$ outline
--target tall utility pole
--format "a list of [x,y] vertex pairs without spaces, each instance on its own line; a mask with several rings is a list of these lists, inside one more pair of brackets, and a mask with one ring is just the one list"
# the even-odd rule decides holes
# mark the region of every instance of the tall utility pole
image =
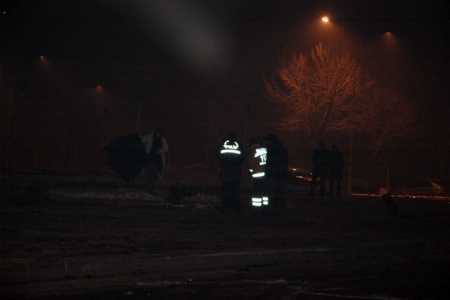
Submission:
[[357,73],[355,69],[355,75],[353,79],[353,85],[351,109],[351,123],[350,134],[348,162],[348,176],[347,189],[347,193],[350,195],[352,192],[352,180],[353,158],[353,153],[354,131],[354,109],[356,97],[356,75]]

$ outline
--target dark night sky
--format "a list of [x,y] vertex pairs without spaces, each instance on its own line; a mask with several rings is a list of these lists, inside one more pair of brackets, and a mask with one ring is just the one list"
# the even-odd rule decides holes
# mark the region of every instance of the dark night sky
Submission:
[[[251,110],[247,139],[252,135],[264,135],[271,131],[270,124],[276,116],[271,112],[271,106],[264,97],[261,78],[278,67],[279,58],[289,50],[308,52],[315,41],[314,25],[325,12],[331,17],[333,24],[359,41],[362,49],[368,49],[362,57],[362,64],[382,81],[394,78],[400,89],[418,105],[425,128],[433,128],[439,124],[436,120],[450,118],[449,84],[450,80],[449,13],[445,8],[446,1],[347,1],[343,0],[291,1],[217,1],[207,0],[177,1],[171,0],[153,1],[97,0],[83,1],[44,0],[40,1],[3,1],[2,13],[2,64],[17,78],[31,76],[29,70],[42,54],[56,69],[58,81],[53,86],[61,85],[73,94],[77,91],[102,85],[105,89],[109,114],[107,139],[135,130],[138,100],[143,99],[140,129],[141,134],[150,131],[155,124],[162,123],[167,129],[168,140],[179,148],[190,143],[190,162],[197,160],[192,142],[202,137],[204,152],[215,146],[214,129],[204,116],[213,108],[221,111],[218,134],[223,135],[230,127],[244,133],[244,106],[249,103]],[[385,31],[392,31],[398,44],[396,56],[389,58],[375,45]],[[286,142],[293,153],[297,150],[295,143]],[[279,133],[282,138],[290,140],[292,135]],[[182,156],[181,151],[174,149],[175,156]]]

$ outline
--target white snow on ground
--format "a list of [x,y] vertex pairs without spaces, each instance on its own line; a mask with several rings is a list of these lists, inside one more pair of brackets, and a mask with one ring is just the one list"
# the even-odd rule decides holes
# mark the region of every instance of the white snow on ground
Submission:
[[185,205],[190,205],[200,209],[202,208],[206,208],[217,205],[221,199],[217,196],[198,193],[194,196],[186,197],[180,200],[178,204],[171,204],[165,200],[166,195],[162,192],[155,195],[150,194],[143,190],[127,188],[111,188],[109,189],[57,189],[50,191],[50,194],[57,196],[65,197],[74,199],[111,200],[125,200],[129,201],[135,200],[144,201],[149,204],[162,205],[169,205],[182,207]]

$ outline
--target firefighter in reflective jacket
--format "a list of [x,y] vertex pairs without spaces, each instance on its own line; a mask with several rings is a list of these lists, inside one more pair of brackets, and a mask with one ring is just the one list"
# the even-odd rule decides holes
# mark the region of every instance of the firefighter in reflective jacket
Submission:
[[244,161],[244,156],[242,144],[237,139],[235,131],[229,131],[226,138],[221,141],[215,155],[219,161],[219,179],[221,183],[221,212],[225,212],[227,209],[231,208],[238,212],[239,212],[240,204],[239,194],[240,190],[240,182],[242,174],[242,165]]
[[269,202],[266,185],[265,170],[267,155],[267,148],[262,144],[264,142],[258,143],[258,139],[252,138],[249,144],[250,148],[248,161],[249,171],[252,177],[252,206],[256,208],[257,207],[267,206]]

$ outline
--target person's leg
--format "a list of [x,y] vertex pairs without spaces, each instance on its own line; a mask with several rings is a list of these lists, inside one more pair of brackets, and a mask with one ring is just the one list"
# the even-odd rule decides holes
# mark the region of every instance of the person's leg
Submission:
[[267,207],[271,210],[274,206],[276,199],[277,194],[276,196],[275,182],[273,178],[268,178],[266,182],[267,182],[267,188],[268,200]]
[[314,171],[313,170],[311,179],[310,190],[309,195],[314,195],[316,185],[318,176],[317,177],[317,173]]
[[341,179],[337,178],[339,179],[336,179],[336,197],[339,199],[341,196]]
[[261,194],[263,202],[263,207],[267,207],[269,204],[269,194],[267,184],[267,178],[266,180],[265,178],[261,180]]
[[229,182],[225,181],[222,181],[221,184],[221,212],[225,212],[229,206],[229,201],[230,195],[229,197],[230,191],[230,186]]
[[240,209],[240,181],[234,181],[232,184],[232,194],[230,198],[230,207],[233,207],[238,213]]
[[284,180],[280,178],[276,180],[276,186],[275,191],[276,189],[275,208],[274,206],[276,214],[277,213],[281,213],[284,209]]
[[324,197],[326,194],[326,176],[323,174],[321,174],[320,179],[320,193],[321,197]]
[[150,194],[155,194],[155,189],[154,191],[155,186],[158,176],[158,167],[156,164],[152,163],[150,163],[147,167],[147,192],[152,193]]
[[264,196],[263,187],[263,180],[259,178],[254,178],[253,180],[252,199],[252,207],[255,208],[259,208],[263,205],[263,201],[262,197]]
[[331,177],[329,179],[329,194],[328,192],[329,197],[333,197],[333,193],[334,189],[335,178]]

